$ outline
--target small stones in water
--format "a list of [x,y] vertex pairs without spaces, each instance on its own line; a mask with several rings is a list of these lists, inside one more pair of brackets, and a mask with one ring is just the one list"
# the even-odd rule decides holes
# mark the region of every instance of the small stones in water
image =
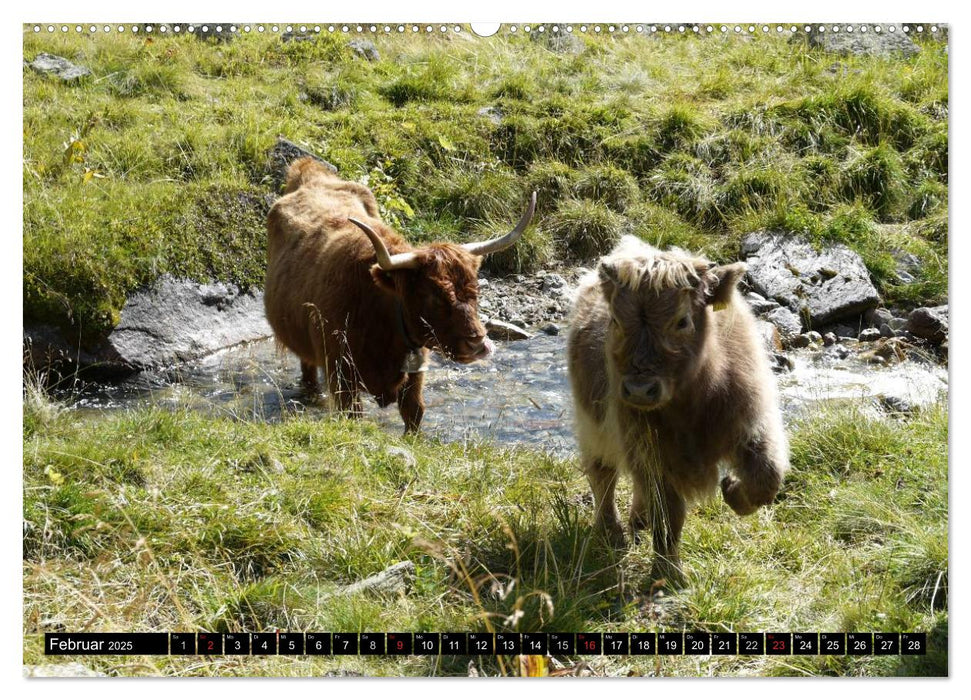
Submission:
[[790,346],[797,349],[809,347],[811,343],[810,339],[808,334],[799,334],[792,339]]
[[910,346],[903,338],[878,338],[873,347],[860,355],[861,359],[869,363],[885,365],[903,361],[907,358],[907,350]]
[[828,332],[822,336],[822,342],[824,347],[828,347],[832,346],[836,344],[838,340],[836,335],[832,332]]
[[882,337],[880,330],[875,328],[867,328],[860,332],[858,338],[860,342],[874,342]]
[[561,329],[555,324],[551,323],[546,325],[541,329],[544,333],[548,335],[553,336],[559,335]]

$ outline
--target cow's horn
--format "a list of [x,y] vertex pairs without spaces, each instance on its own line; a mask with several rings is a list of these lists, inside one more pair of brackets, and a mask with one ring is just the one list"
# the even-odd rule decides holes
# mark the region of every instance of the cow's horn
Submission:
[[535,211],[537,196],[535,190],[531,196],[529,204],[525,212],[513,230],[504,236],[487,241],[464,244],[463,248],[476,255],[482,256],[500,251],[513,245],[521,236],[529,224]]
[[409,269],[418,267],[418,260],[416,254],[409,252],[390,255],[383,241],[377,233],[366,224],[349,216],[348,221],[354,224],[364,232],[372,243],[376,253],[379,267],[384,270],[389,271],[399,269]]

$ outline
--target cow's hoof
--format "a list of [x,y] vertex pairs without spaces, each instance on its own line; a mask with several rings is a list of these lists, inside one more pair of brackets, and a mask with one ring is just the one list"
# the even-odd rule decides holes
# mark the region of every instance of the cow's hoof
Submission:
[[596,529],[599,536],[611,547],[617,550],[623,550],[627,548],[627,541],[622,527],[619,524],[613,525],[600,524]]
[[656,561],[654,565],[650,576],[652,592],[659,590],[675,590],[683,587],[685,583],[685,578],[683,572],[677,564],[665,561]]

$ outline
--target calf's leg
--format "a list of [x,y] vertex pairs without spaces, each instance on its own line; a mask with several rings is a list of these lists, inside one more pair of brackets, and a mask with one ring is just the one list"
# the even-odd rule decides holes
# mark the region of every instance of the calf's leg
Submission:
[[771,438],[760,437],[751,439],[738,450],[734,462],[734,475],[725,476],[721,482],[721,489],[726,503],[739,515],[747,515],[753,513],[761,506],[770,504],[778,492],[787,466],[784,447]]
[[594,521],[595,527],[603,533],[611,545],[618,548],[623,548],[626,543],[615,500],[615,489],[618,476],[618,472],[616,468],[606,464],[600,459],[583,459],[583,469],[591,486],[594,498],[595,512]]
[[679,584],[683,579],[680,563],[680,541],[686,515],[686,503],[684,498],[665,480],[661,489],[662,507],[654,509],[651,514],[652,535],[655,558],[652,570],[652,579],[657,581],[662,579],[673,585]]
[[659,580],[663,579],[670,584],[680,583],[682,576],[680,567],[679,548],[681,536],[686,514],[686,502],[673,486],[664,478],[644,469],[635,471],[633,482],[633,497],[630,518],[630,527],[636,539],[640,530],[651,528],[655,559],[652,571],[652,580]]
[[405,424],[405,435],[419,432],[425,409],[425,404],[423,400],[423,392],[424,372],[408,373],[405,382],[399,390],[398,399],[399,412]]

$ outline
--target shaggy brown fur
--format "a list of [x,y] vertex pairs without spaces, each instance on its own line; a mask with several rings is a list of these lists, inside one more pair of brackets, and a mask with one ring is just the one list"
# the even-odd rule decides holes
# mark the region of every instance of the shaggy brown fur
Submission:
[[[397,401],[407,432],[418,431],[424,412],[422,390],[424,373],[402,371],[406,356],[416,345],[425,359],[429,348],[464,363],[485,357],[491,348],[477,313],[477,273],[481,259],[457,245],[441,243],[414,250],[399,234],[380,220],[376,200],[368,187],[343,180],[315,160],[304,157],[290,165],[284,196],[275,203],[268,216],[268,264],[265,293],[265,312],[278,340],[300,358],[304,383],[315,388],[318,368],[323,368],[331,394],[341,410],[360,413],[359,391],[373,394],[381,407]],[[362,230],[347,220],[349,216],[364,222],[380,236],[391,254],[413,251],[419,256],[418,268],[384,271],[376,263],[375,249]]]
[[582,464],[595,495],[596,523],[616,546],[624,546],[624,535],[614,498],[618,468],[626,472],[633,480],[633,497],[629,525],[635,536],[640,529],[651,527],[655,552],[654,579],[679,580],[679,542],[688,504],[717,490],[720,461],[727,461],[731,472],[719,482],[726,501],[735,512],[744,516],[773,501],[788,465],[788,450],[773,378],[750,310],[734,289],[745,269],[742,263],[719,266],[677,250],[662,252],[628,235],[579,285],[568,342],[569,364]]

